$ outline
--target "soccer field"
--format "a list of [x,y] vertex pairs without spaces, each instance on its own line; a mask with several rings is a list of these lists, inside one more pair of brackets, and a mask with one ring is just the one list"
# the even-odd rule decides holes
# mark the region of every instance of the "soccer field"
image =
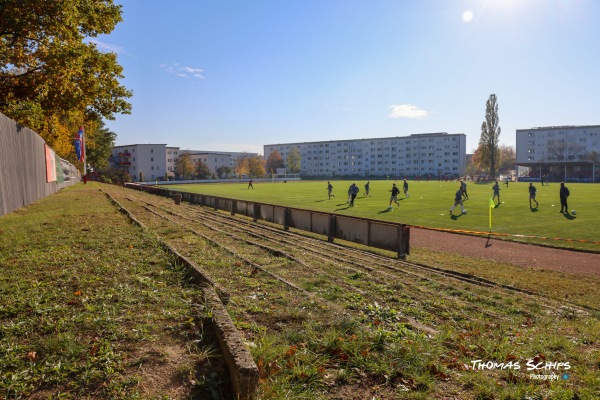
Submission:
[[[454,202],[454,195],[460,186],[458,182],[420,181],[409,181],[409,197],[405,198],[402,188],[403,180],[396,182],[401,192],[398,196],[399,206],[394,205],[394,210],[388,210],[392,185],[395,181],[389,180],[371,181],[371,197],[365,197],[364,181],[332,181],[334,198],[327,199],[327,181],[254,182],[254,189],[248,189],[248,183],[188,184],[168,185],[170,189],[281,205],[401,223],[432,228],[489,233],[490,229],[490,209],[489,202],[492,195],[492,182],[482,183],[468,182],[467,192],[470,198],[463,202],[468,214],[461,215],[459,206],[451,216],[448,211]],[[491,232],[495,234],[508,234],[507,239],[543,243],[553,246],[582,249],[600,252],[600,214],[596,209],[600,196],[600,185],[577,183],[566,184],[571,194],[568,200],[569,211],[576,210],[576,215],[560,213],[559,184],[555,183],[542,187],[540,183],[536,183],[538,208],[529,209],[529,182],[510,182],[508,186],[501,182],[500,205],[491,210]],[[354,207],[350,207],[347,201],[348,188],[353,182],[360,188]],[[524,238],[519,235],[536,237]]]

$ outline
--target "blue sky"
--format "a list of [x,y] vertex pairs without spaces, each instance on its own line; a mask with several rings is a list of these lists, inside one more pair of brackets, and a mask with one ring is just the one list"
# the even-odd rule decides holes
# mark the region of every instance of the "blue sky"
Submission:
[[117,146],[138,143],[161,143],[194,150],[263,152],[264,144],[396,136],[433,132],[466,133],[468,154],[477,147],[487,99],[493,93],[497,95],[501,130],[500,143],[515,146],[515,130],[543,126],[600,124],[600,0],[308,0],[170,0],[116,0],[123,5],[123,20],[111,34],[92,39],[103,50],[116,52],[126,75],[122,83],[134,93],[132,115],[120,115],[106,125],[117,134]]

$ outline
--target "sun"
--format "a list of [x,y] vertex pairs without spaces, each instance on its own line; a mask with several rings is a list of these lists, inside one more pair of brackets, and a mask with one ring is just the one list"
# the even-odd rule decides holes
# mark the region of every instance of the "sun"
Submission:
[[468,23],[472,21],[474,17],[474,13],[470,10],[467,10],[463,12],[462,17],[463,22]]

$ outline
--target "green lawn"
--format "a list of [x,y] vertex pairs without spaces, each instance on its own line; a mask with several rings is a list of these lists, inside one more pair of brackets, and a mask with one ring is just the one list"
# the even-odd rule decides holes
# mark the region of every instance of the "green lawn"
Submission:
[[[269,203],[395,222],[428,227],[489,233],[489,201],[492,194],[491,183],[468,183],[469,200],[463,202],[468,211],[466,215],[449,216],[449,208],[453,205],[454,193],[460,188],[458,183],[432,181],[428,182],[409,181],[409,198],[405,200],[403,192],[399,196],[400,206],[392,211],[387,211],[393,181],[371,181],[371,197],[364,198],[364,181],[355,181],[361,190],[353,208],[347,207],[347,190],[352,181],[332,181],[335,198],[327,199],[327,181],[291,181],[287,183],[255,182],[254,189],[248,189],[247,183],[191,184],[168,185],[170,189]],[[492,210],[492,233],[568,239],[564,240],[532,239],[516,236],[506,237],[515,240],[544,243],[553,246],[572,248],[600,252],[600,244],[591,242],[600,242],[600,215],[595,208],[600,198],[600,185],[577,183],[568,183],[571,194],[569,201],[570,210],[576,210],[576,215],[565,215],[560,213],[559,184],[555,183],[544,187],[535,182],[539,207],[533,210],[529,208],[528,182],[511,182],[508,187],[501,185],[501,204]],[[582,240],[588,242],[574,242],[568,240]],[[400,179],[397,186],[403,187]]]

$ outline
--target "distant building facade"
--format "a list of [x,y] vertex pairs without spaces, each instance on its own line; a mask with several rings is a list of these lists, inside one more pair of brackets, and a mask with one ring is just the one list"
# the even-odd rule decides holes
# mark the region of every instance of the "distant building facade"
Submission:
[[595,177],[597,165],[600,161],[600,125],[587,125],[583,126],[555,126],[516,130],[516,163],[519,168],[518,176],[525,178],[534,178],[538,180],[542,177],[556,181],[598,181]]
[[126,172],[130,175],[133,181],[140,181],[163,180],[168,173],[167,152],[175,153],[168,156],[176,157],[178,149],[171,147],[167,148],[167,144],[135,144],[133,145],[119,146],[113,147],[111,160],[110,161],[113,166]]
[[133,145],[115,146],[112,150],[110,162],[112,166],[128,173],[131,177],[133,181],[148,181],[173,179],[177,178],[176,164],[179,157],[185,154],[189,154],[193,163],[202,162],[208,167],[211,173],[215,173],[221,167],[225,167],[229,168],[233,171],[237,158],[243,156],[257,156],[257,153],[234,152],[220,152],[193,150],[182,150],[178,147],[167,146],[166,144],[131,144]]
[[440,177],[450,175],[456,176],[463,175],[466,167],[466,134],[435,133],[415,134],[404,137],[396,137],[292,143],[264,145],[264,156],[267,160],[272,151],[278,151],[285,162],[292,148],[297,147],[301,154],[301,175],[306,176],[321,176],[325,177],[344,176],[357,176],[362,177],[375,176],[388,177],[421,176]]

